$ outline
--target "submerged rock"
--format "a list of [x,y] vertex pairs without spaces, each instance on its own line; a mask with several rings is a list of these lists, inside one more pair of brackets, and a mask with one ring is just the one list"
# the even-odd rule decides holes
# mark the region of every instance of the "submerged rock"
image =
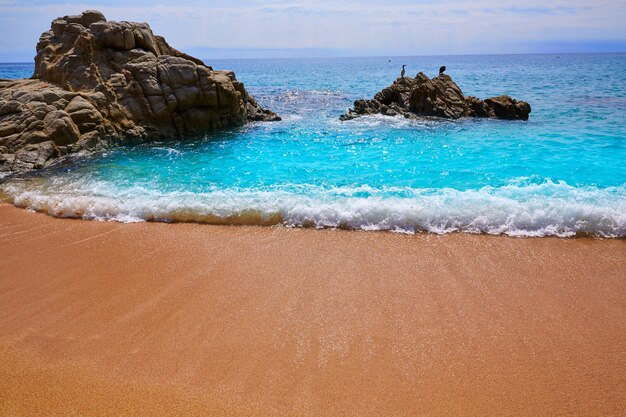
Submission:
[[16,171],[42,167],[62,155],[85,150],[90,151],[107,148],[115,144],[136,143],[167,138],[179,138],[203,134],[209,131],[242,125],[249,121],[270,121],[281,120],[276,114],[260,107],[231,71],[216,71],[199,60],[172,48],[162,37],[154,35],[147,23],[109,22],[99,11],[86,11],[80,15],[63,17],[54,20],[49,31],[43,33],[39,39],[33,78],[25,80],[0,80],[0,171]]
[[414,78],[400,77],[393,84],[378,93],[370,100],[363,99],[355,101],[354,106],[348,113],[341,116],[341,120],[350,120],[362,115],[375,114],[380,114],[392,116],[402,115],[406,117],[427,116],[432,116],[453,119],[464,117],[483,117],[516,120],[527,120],[531,111],[531,107],[528,103],[516,100],[506,95],[481,100],[471,96],[464,96],[461,90],[449,75],[443,74],[431,79],[421,72]]

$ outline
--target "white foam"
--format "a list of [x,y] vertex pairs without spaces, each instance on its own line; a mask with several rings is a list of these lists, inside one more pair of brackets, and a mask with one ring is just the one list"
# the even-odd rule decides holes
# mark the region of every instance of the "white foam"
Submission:
[[167,147],[152,147],[151,149],[156,150],[163,151],[165,152],[167,156],[178,156],[182,154],[183,153],[179,150],[173,148]]
[[299,121],[303,119],[303,117],[302,115],[294,114],[288,114],[284,115],[281,115],[283,121],[288,122],[292,122]]
[[585,234],[603,237],[626,237],[626,186],[604,188],[588,187],[576,188],[563,182],[534,184],[521,180],[502,187],[485,187],[479,190],[421,189],[394,187],[377,188],[368,186],[325,188],[310,185],[295,185],[257,189],[218,189],[203,193],[181,192],[162,192],[141,187],[117,188],[107,182],[77,179],[57,179],[51,180],[8,182],[0,186],[0,190],[12,198],[14,204],[56,216],[129,222],[142,221],[188,221],[229,224],[281,224],[292,227],[341,228],[368,230],[384,230],[403,233],[413,233],[423,231],[441,234],[460,231],[474,233],[504,234],[512,236],[571,236]]
[[463,120],[449,120],[430,117],[408,118],[401,115],[390,116],[381,114],[373,114],[369,115],[363,115],[353,119],[342,121],[338,119],[329,122],[334,125],[346,125],[352,128],[370,128],[382,126],[389,126],[395,128],[409,128],[440,129],[445,126],[446,127],[457,125],[464,122]]

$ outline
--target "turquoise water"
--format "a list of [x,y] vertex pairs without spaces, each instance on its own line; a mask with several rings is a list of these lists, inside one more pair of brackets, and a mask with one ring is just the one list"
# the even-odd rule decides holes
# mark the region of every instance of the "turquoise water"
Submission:
[[[170,142],[144,146],[120,148],[28,176],[5,178],[0,188],[17,205],[61,216],[129,221],[191,221],[224,224],[280,224],[298,226],[444,233],[458,231],[526,236],[569,236],[580,234],[608,237],[626,237],[626,70],[626,54],[465,56],[443,57],[252,60],[207,60],[213,67],[233,69],[260,103],[282,115],[284,122],[255,124],[207,136],[199,142]],[[433,77],[442,64],[466,94],[484,97],[505,94],[530,102],[533,110],[529,121],[469,120],[450,121],[433,119],[410,121],[401,117],[372,116],[341,123],[337,118],[358,98],[370,97],[395,79],[403,63],[411,74],[423,71]],[[0,78],[31,76],[32,65],[0,65]]]

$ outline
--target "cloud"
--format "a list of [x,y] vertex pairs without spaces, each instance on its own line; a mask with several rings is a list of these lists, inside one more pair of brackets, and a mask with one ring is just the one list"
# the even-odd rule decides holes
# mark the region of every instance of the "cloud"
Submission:
[[148,21],[157,33],[165,36],[171,43],[180,48],[205,48],[284,49],[303,48],[348,50],[358,54],[372,54],[384,51],[395,54],[434,54],[528,52],[539,43],[552,41],[585,42],[599,40],[620,42],[626,40],[626,25],[622,24],[623,10],[622,0],[586,0],[552,1],[526,0],[521,6],[519,1],[455,0],[430,1],[388,0],[384,3],[372,0],[349,0],[342,2],[334,0],[267,1],[243,0],[236,2],[221,0],[208,1],[182,0],[175,2],[136,0],[130,5],[123,0],[100,1],[88,3],[66,0],[0,1],[0,49],[5,51],[18,46],[9,44],[11,39],[28,37],[28,42],[33,42],[54,17],[93,8],[101,9],[111,20]]

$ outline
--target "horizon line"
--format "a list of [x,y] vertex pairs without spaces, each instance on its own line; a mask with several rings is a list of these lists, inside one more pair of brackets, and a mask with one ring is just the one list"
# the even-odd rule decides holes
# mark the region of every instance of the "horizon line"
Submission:
[[[299,59],[339,59],[352,58],[356,59],[365,58],[400,58],[423,57],[452,57],[475,56],[512,56],[535,55],[576,55],[583,54],[590,55],[617,54],[626,53],[626,50],[614,50],[616,51],[572,52],[535,52],[513,53],[488,53],[466,54],[426,54],[404,55],[366,55],[324,56],[298,56],[282,57],[278,56],[274,57],[256,57],[224,58],[198,58],[202,60],[210,59],[219,60],[237,60],[235,59],[248,60],[282,59],[286,60]],[[32,61],[0,61],[0,64],[27,64],[34,63],[34,56]],[[226,51],[237,51],[238,49],[218,49]],[[270,51],[271,49],[255,49],[259,51],[266,50]],[[288,49],[279,49],[283,51]]]

